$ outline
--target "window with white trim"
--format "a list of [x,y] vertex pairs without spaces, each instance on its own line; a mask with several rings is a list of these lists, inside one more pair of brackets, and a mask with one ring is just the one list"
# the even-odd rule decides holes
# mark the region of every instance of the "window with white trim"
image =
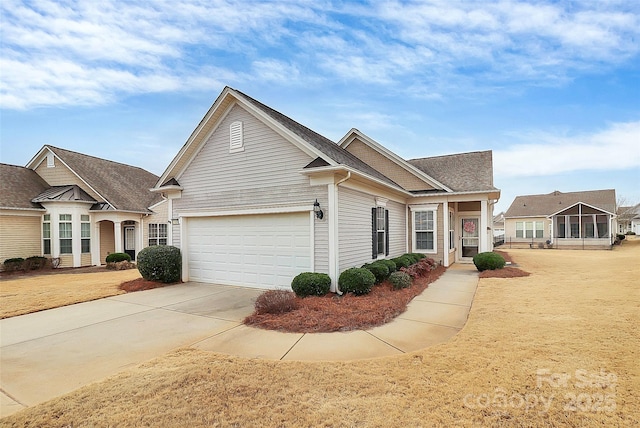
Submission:
[[231,153],[240,152],[244,151],[243,126],[243,123],[240,121],[233,121],[230,126],[230,141],[229,152]]
[[167,224],[162,223],[156,224],[151,223],[149,226],[149,237],[148,242],[149,246],[156,245],[167,245],[167,231],[168,229]]
[[51,255],[51,223],[50,214],[45,214],[43,218],[43,254],[47,255]]
[[414,242],[413,246],[415,252],[433,253],[437,251],[436,242],[436,210],[417,210],[413,212],[413,227]]
[[534,221],[532,222],[516,222],[516,238],[544,238],[544,223],[541,221]]
[[90,215],[81,215],[81,253],[87,254],[91,252],[91,247],[90,240],[91,234]]
[[59,214],[59,232],[60,250],[60,254],[73,254],[72,236],[72,214]]

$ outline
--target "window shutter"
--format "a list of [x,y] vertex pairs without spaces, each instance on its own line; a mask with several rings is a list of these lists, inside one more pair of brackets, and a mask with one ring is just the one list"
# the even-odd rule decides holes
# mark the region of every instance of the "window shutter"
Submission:
[[389,241],[390,243],[389,234],[389,210],[385,210],[385,255],[388,256],[389,254]]
[[372,259],[376,259],[377,257],[377,236],[376,209],[374,206],[372,209]]

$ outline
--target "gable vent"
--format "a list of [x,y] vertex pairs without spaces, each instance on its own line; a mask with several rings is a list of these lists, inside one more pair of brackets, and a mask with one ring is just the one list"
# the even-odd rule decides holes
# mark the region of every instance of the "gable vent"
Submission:
[[244,151],[243,128],[243,123],[240,121],[236,121],[230,124],[230,147],[229,152],[231,153]]

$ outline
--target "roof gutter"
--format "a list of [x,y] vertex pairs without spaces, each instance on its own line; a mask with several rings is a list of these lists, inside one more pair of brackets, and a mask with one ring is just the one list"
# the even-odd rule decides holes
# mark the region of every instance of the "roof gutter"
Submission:
[[[393,190],[397,192],[401,193],[406,196],[413,196],[412,193],[405,190],[400,187],[389,184],[384,181],[369,175],[347,166],[343,165],[339,165],[337,166],[332,166],[304,169],[299,172],[305,175],[312,175],[315,173],[329,172],[346,171],[348,174],[347,178],[351,178],[351,174],[361,177],[376,183],[380,185]],[[342,179],[338,184],[346,180],[346,179]]]

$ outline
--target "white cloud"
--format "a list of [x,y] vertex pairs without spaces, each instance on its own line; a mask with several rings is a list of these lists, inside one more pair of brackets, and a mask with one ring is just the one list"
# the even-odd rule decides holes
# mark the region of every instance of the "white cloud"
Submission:
[[212,82],[209,72],[213,68],[226,78],[288,82],[287,75],[299,83],[313,84],[322,79],[357,84],[364,83],[397,90],[411,88],[408,94],[436,98],[452,94],[469,96],[511,84],[558,85],[577,73],[615,66],[640,52],[640,4],[635,2],[532,2],[526,1],[466,2],[433,1],[423,2],[376,2],[361,4],[312,1],[286,1],[188,0],[132,2],[124,0],[79,1],[75,0],[35,1],[4,0],[0,5],[3,21],[3,69],[2,108],[21,109],[52,105],[97,104],[140,93],[195,90],[194,82]]
[[494,150],[494,172],[498,178],[557,175],[577,171],[619,170],[636,168],[640,169],[640,121],[612,124],[609,128],[589,135],[579,135],[560,137],[552,134],[538,133],[520,136],[520,138],[528,142],[514,145],[504,150]]

